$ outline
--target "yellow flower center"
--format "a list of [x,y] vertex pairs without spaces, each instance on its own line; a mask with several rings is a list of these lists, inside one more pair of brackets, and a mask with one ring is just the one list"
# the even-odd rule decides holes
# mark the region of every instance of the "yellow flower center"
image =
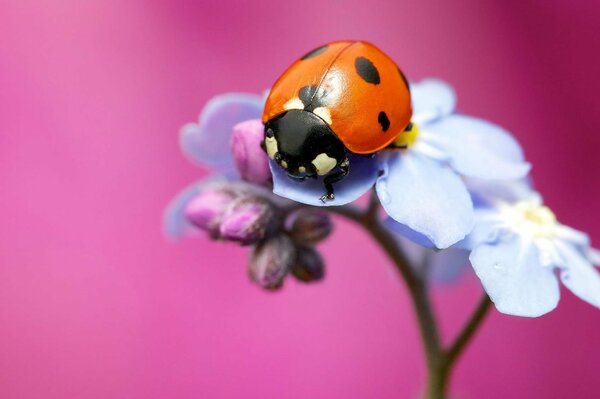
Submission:
[[557,225],[557,220],[554,214],[548,207],[529,201],[523,201],[509,207],[504,210],[507,222],[510,228],[522,235],[526,235],[533,238],[551,238],[555,233],[555,229]]
[[417,123],[410,122],[405,131],[404,131],[393,141],[393,146],[399,148],[407,148],[415,142],[418,136],[419,131]]

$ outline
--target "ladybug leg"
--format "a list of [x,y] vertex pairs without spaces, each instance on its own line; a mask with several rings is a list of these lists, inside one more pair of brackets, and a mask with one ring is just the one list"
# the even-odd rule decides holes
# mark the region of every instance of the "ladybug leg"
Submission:
[[348,158],[345,158],[340,165],[340,170],[337,172],[327,176],[324,178],[324,182],[326,193],[321,196],[320,200],[325,203],[326,201],[335,199],[333,184],[344,179],[348,175],[350,163]]

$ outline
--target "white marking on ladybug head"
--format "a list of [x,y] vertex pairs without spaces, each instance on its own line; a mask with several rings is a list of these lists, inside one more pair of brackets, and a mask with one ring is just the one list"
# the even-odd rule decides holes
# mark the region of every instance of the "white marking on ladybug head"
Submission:
[[286,110],[295,109],[302,110],[304,109],[304,105],[302,101],[297,97],[296,97],[287,101],[284,105],[284,109]]
[[280,163],[281,166],[285,169],[289,168],[288,167],[288,165],[286,161],[284,160],[283,159]]
[[328,109],[324,107],[318,107],[313,110],[314,114],[318,116],[325,121],[328,125],[332,125],[332,120],[331,115]]
[[333,169],[334,169],[337,163],[336,159],[330,157],[325,153],[321,153],[311,162],[315,167],[318,175],[324,175],[328,173]]
[[301,166],[298,168],[298,172],[301,173],[306,173],[306,168],[303,166]]
[[265,140],[265,146],[269,157],[272,161],[275,157],[275,155],[278,151],[278,146],[275,137],[266,137]]

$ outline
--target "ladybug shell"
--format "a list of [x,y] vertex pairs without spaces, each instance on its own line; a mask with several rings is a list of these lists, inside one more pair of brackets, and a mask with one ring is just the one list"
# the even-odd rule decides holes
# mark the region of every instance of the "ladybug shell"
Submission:
[[313,112],[326,121],[334,132],[350,152],[360,154],[368,154],[376,152],[384,148],[394,141],[405,129],[409,123],[412,115],[410,92],[407,81],[399,68],[387,55],[370,43],[359,41],[338,41],[316,48],[290,66],[276,82],[270,91],[262,117],[263,124],[290,109],[302,109]]

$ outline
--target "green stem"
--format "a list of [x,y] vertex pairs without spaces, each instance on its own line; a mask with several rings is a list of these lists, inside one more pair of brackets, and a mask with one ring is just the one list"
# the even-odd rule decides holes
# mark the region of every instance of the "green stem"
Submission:
[[490,302],[485,294],[479,305],[452,345],[447,350],[442,346],[437,324],[427,289],[427,284],[411,266],[393,234],[380,223],[378,216],[378,204],[373,190],[368,206],[365,211],[352,206],[330,207],[331,212],[340,215],[361,225],[374,237],[393,261],[406,284],[415,310],[424,347],[428,374],[427,390],[425,395],[425,399],[445,399],[448,382],[453,366],[467,344],[483,320],[486,313],[489,308]]

